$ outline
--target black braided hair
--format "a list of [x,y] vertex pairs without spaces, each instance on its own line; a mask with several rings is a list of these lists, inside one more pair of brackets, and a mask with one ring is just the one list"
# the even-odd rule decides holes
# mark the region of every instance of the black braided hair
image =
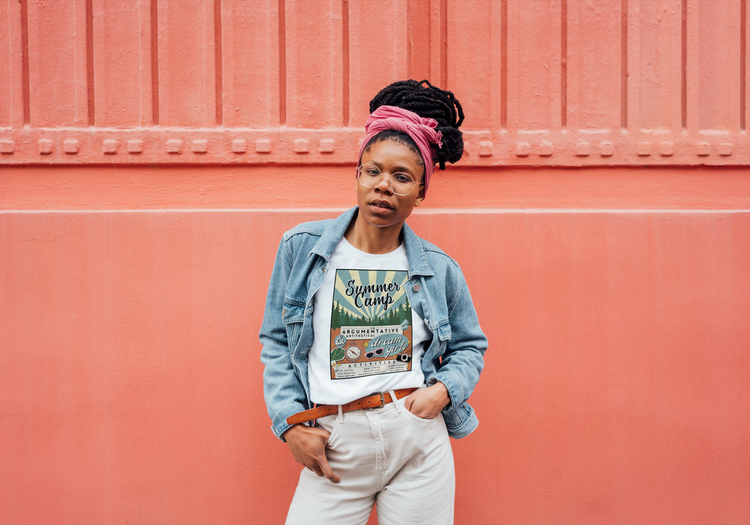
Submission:
[[[413,112],[424,118],[434,118],[438,124],[436,129],[442,133],[442,149],[433,148],[440,170],[445,170],[445,162],[455,163],[463,156],[463,143],[462,134],[459,129],[464,119],[464,113],[461,105],[452,92],[440,89],[432,85],[426,80],[419,82],[412,80],[393,82],[380,91],[370,102],[370,113],[382,105],[396,106]],[[371,143],[380,136],[376,136]],[[417,150],[414,144],[413,149]]]

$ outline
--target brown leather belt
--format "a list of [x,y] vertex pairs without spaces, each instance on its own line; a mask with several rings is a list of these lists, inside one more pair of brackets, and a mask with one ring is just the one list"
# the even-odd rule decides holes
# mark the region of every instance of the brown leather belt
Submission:
[[[389,392],[377,392],[358,399],[346,404],[342,405],[342,412],[346,412],[363,409],[369,409],[378,408],[394,401]],[[289,425],[298,424],[329,415],[338,413],[338,409],[339,405],[320,405],[312,409],[297,413],[291,416],[286,420]],[[418,388],[407,388],[395,390],[396,399],[400,399],[409,395]]]

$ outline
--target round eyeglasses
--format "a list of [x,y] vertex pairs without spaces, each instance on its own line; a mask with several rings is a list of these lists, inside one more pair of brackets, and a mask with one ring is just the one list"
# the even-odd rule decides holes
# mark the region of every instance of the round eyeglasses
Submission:
[[[424,183],[416,182],[410,174],[402,172],[397,172],[391,174],[388,180],[389,187],[392,193],[400,196],[404,196],[409,194],[415,186],[421,185]],[[381,182],[382,173],[376,165],[370,164],[363,164],[357,168],[357,179],[362,185],[371,188],[376,186]]]

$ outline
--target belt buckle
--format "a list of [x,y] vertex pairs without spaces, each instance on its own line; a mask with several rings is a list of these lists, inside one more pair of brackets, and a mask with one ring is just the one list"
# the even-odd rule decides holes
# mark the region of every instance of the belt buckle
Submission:
[[385,401],[384,394],[383,392],[374,392],[367,396],[368,398],[375,395],[379,395],[380,397],[380,405],[375,407],[368,407],[367,410],[373,410],[376,408],[381,408],[386,405]]

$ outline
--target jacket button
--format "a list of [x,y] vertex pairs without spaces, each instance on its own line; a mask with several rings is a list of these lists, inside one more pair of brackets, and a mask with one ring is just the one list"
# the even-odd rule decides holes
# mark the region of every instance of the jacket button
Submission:
[[420,285],[418,284],[414,284],[413,286],[413,290],[416,292],[418,292],[420,289]]

